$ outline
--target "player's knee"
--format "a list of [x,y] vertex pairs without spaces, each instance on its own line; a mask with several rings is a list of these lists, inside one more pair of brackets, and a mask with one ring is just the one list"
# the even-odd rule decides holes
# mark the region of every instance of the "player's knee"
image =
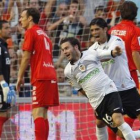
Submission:
[[44,119],[44,108],[36,108],[32,110],[32,115],[34,120],[39,117],[43,117]]
[[97,127],[100,128],[107,126],[106,125],[102,120],[98,120],[97,118],[96,123]]
[[117,127],[119,126],[124,122],[123,117],[121,113],[115,113],[112,115],[113,121]]

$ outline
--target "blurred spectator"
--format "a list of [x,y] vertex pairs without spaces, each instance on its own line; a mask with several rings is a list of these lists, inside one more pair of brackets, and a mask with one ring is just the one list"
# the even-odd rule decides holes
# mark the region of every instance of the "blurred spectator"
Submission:
[[84,0],[85,6],[84,16],[86,19],[88,23],[89,24],[94,17],[95,19],[94,14],[94,9],[100,5],[105,5],[105,0],[95,0],[97,1],[93,0]]
[[110,23],[112,18],[112,13],[113,11],[116,16],[116,22],[117,24],[120,19],[120,7],[125,0],[108,0],[106,8],[107,12],[107,23]]
[[135,3],[137,5],[138,9],[138,13],[136,19],[137,22],[140,23],[140,0],[129,0]]
[[62,65],[58,65],[60,66],[56,67],[57,76],[57,80],[59,84],[62,84],[58,86],[59,92],[59,96],[71,96],[72,94],[72,90],[70,85],[62,85],[64,84],[68,84],[68,83],[65,78],[64,73],[64,66]]
[[29,7],[33,7],[39,9],[40,9],[41,12],[40,17],[39,23],[38,23],[41,28],[45,31],[47,31],[47,27],[48,19],[50,16],[51,15],[53,6],[56,0],[40,0],[41,3],[42,1],[41,6],[45,7],[44,8],[40,7],[39,4],[39,0],[29,0]]
[[11,65],[10,66],[10,83],[16,83],[17,79],[18,65],[18,58],[16,52],[17,51],[13,48],[10,48],[9,51]]
[[[80,38],[81,37],[83,32],[83,28],[87,25],[86,20],[82,15],[81,17],[79,10],[80,6],[77,0],[73,0],[73,2],[72,0],[69,6],[68,15],[67,17],[63,17],[59,20],[55,22],[48,27],[48,29],[51,33],[52,30],[56,30],[56,35],[52,37],[56,38],[55,39],[55,42],[53,55],[56,57],[59,56],[60,50],[60,43],[63,38],[68,37],[76,37]],[[59,6],[60,8],[60,5]]]

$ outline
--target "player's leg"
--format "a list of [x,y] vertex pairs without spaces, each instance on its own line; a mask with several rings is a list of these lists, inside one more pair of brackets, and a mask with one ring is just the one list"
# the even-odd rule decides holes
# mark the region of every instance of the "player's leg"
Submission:
[[135,137],[132,130],[130,126],[125,122],[124,121],[123,117],[121,113],[113,113],[112,116],[114,122],[117,127],[122,133],[123,135],[126,140],[131,140],[129,139],[134,140],[135,140]]
[[46,126],[45,122],[44,115],[45,108],[43,107],[37,107],[39,108],[34,108],[32,112],[33,117],[35,126],[35,134],[36,140],[45,140],[46,132]]
[[47,139],[49,135],[49,123],[47,113],[48,115],[47,111],[48,113],[48,108],[45,108],[44,115],[45,124],[46,128],[46,132],[45,136],[46,134],[45,139],[47,140]]
[[0,110],[0,139],[1,137],[2,131],[4,123],[9,119],[9,109],[11,108],[10,104],[5,103],[3,100],[3,95],[2,91],[0,91],[0,95],[1,99],[0,100],[3,102],[0,102],[1,107]]
[[108,140],[108,134],[106,125],[102,120],[96,119],[96,134],[97,140]]
[[36,81],[33,86],[33,114],[35,126],[35,130],[36,140],[46,140],[46,137],[48,137],[49,129],[49,125],[48,120],[46,114],[47,116],[47,111],[49,106],[51,106],[58,105],[59,103],[58,99],[58,94],[57,83],[53,81],[53,82],[45,80],[38,80],[40,81]]
[[5,112],[0,112],[0,139],[1,137],[2,131],[4,123],[9,119],[8,112],[7,111]]

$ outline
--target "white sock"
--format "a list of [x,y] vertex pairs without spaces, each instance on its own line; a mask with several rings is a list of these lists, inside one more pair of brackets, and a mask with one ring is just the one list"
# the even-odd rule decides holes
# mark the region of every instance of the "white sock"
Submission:
[[97,140],[108,140],[108,133],[106,127],[107,126],[100,128],[98,128],[96,125],[96,134]]
[[133,131],[133,133],[135,137],[136,138],[140,138],[140,130],[136,130],[138,131]]
[[126,140],[136,140],[133,132],[130,126],[125,122],[123,124],[118,127],[118,128],[122,133],[125,139]]

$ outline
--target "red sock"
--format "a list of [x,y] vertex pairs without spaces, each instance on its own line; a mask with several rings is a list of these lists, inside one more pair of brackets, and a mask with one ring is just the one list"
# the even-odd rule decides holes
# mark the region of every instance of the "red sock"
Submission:
[[45,140],[47,140],[49,135],[49,124],[48,119],[45,119],[46,131],[46,135]]
[[40,117],[34,120],[35,126],[35,135],[36,139],[34,140],[46,140],[46,126],[44,118]]
[[[126,116],[124,116],[124,121],[129,124],[132,129],[133,124],[135,119],[130,118]],[[117,140],[122,140],[119,136]]]
[[116,140],[116,135],[108,126],[108,140]]
[[0,137],[1,139],[2,130],[4,123],[9,119],[6,117],[0,117]]

